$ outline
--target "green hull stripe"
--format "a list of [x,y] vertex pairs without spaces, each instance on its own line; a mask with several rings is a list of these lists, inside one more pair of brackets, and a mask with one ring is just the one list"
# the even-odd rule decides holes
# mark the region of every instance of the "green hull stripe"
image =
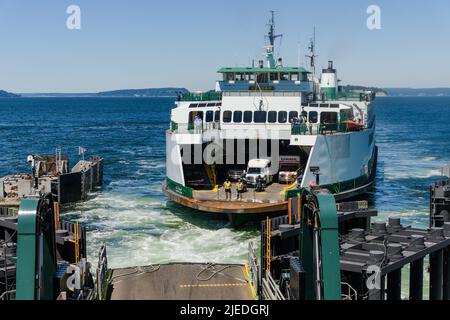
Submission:
[[167,188],[168,189],[176,193],[186,197],[192,198],[193,196],[193,189],[182,185],[168,178],[166,178],[166,182]]
[[[321,188],[327,189],[333,194],[338,194],[356,189],[364,186],[370,183],[370,177],[366,175],[358,177],[358,178],[332,184],[325,185],[321,185]],[[302,195],[302,190],[294,189],[295,190],[290,190],[286,192],[286,199],[291,199],[289,198],[297,197],[297,195]]]

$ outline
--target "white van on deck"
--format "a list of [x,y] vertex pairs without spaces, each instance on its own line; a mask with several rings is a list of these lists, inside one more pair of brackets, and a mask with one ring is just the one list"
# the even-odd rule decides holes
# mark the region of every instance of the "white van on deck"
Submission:
[[256,180],[258,176],[261,176],[262,180],[267,184],[271,183],[273,179],[273,175],[270,170],[271,166],[271,161],[267,159],[253,159],[248,162],[248,166],[246,174],[247,184],[250,185],[256,185]]

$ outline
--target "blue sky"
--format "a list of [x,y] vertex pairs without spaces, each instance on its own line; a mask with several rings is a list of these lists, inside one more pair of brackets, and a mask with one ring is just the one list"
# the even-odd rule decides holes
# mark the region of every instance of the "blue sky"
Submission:
[[[110,89],[179,86],[194,90],[212,89],[217,78],[216,70],[223,66],[247,66],[252,59],[259,60],[263,55],[264,35],[270,10],[276,10],[277,31],[284,34],[279,51],[286,65],[302,64],[309,37],[316,26],[319,67],[325,66],[329,59],[333,59],[343,83],[391,87],[450,87],[450,64],[447,60],[450,55],[450,0],[421,1],[415,0],[327,0],[301,1],[229,0],[225,1],[205,0],[127,0],[42,0],[36,1],[14,0],[0,0],[0,89],[21,93],[32,92],[93,92]],[[369,31],[366,26],[367,7],[372,4],[380,5],[382,30]],[[75,4],[81,7],[81,30],[66,29],[67,6]]]

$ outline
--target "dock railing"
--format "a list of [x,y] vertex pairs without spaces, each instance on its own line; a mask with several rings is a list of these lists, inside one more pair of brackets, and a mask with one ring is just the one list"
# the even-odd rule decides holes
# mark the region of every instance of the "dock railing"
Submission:
[[248,257],[249,275],[251,283],[255,292],[255,295],[259,294],[260,286],[259,280],[260,278],[260,271],[258,267],[258,263],[256,254],[256,250],[253,242],[251,241],[249,242],[248,251]]
[[262,280],[262,293],[264,300],[286,300],[286,299],[281,292],[279,286],[272,277],[270,273],[266,270],[265,276]]
[[99,249],[98,260],[98,265],[96,278],[97,294],[97,299],[100,300],[106,300],[107,296],[107,291],[109,286],[108,271],[107,260],[106,247],[103,243]]

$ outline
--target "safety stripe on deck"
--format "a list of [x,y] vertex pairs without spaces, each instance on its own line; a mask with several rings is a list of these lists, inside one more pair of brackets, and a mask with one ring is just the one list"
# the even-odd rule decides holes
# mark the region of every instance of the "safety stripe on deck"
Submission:
[[230,287],[241,286],[245,286],[247,285],[246,281],[245,283],[232,283],[214,284],[188,284],[180,285],[180,288],[188,288],[205,287]]

